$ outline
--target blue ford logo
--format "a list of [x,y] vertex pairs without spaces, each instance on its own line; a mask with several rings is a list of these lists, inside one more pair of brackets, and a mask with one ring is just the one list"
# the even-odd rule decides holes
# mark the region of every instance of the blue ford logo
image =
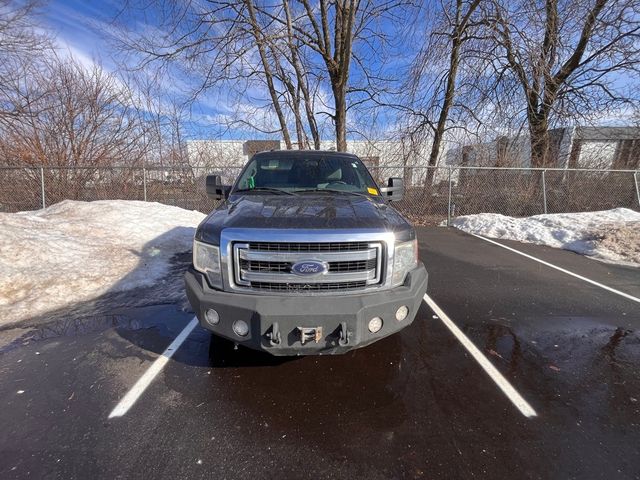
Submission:
[[299,275],[316,275],[324,273],[327,271],[327,266],[322,262],[311,260],[304,261],[298,262],[292,265],[291,270],[295,273]]

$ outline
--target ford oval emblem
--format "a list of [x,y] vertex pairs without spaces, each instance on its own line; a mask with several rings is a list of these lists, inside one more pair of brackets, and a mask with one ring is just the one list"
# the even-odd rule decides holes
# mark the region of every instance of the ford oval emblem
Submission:
[[322,274],[327,272],[327,265],[322,262],[311,260],[304,260],[296,263],[292,265],[291,269],[295,274],[307,276],[308,275],[317,275]]

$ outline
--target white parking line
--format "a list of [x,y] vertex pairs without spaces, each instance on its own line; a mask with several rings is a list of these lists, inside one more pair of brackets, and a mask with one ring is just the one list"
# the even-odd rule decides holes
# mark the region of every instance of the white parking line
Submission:
[[144,392],[158,374],[162,370],[169,360],[197,325],[198,321],[195,316],[190,322],[164,351],[161,356],[157,358],[149,368],[138,380],[134,385],[116,406],[110,414],[108,418],[120,417],[126,414]]
[[473,343],[456,325],[436,303],[425,293],[423,299],[445,325],[461,343],[514,405],[527,418],[538,416],[536,412],[530,405],[515,389],[509,382],[493,365]]
[[549,267],[584,281],[590,284],[598,287],[621,296],[632,301],[640,303],[640,298],[631,295],[615,289],[565,269],[515,249],[507,246],[495,241],[476,234],[471,234],[471,235],[488,242],[525,257]]

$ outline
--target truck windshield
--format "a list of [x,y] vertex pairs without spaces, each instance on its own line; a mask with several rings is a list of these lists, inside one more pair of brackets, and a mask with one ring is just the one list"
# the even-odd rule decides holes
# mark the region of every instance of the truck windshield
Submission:
[[359,159],[351,157],[325,156],[312,155],[308,157],[301,157],[293,158],[284,156],[280,158],[258,156],[251,160],[236,183],[234,191],[249,191],[253,190],[264,192],[279,190],[285,192],[307,192],[336,191],[363,194],[375,196],[379,195],[378,189],[372,177],[364,165]]

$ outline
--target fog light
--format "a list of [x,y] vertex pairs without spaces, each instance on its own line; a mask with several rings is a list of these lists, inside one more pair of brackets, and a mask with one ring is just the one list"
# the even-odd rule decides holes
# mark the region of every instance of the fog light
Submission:
[[397,309],[395,316],[398,321],[400,321],[404,320],[407,316],[409,312],[409,311],[408,307],[403,305]]
[[247,323],[242,320],[238,320],[233,323],[232,327],[234,332],[235,333],[239,336],[243,337],[247,335],[249,331],[249,327]]
[[379,331],[382,327],[383,323],[382,319],[379,317],[374,317],[369,321],[368,328],[371,333],[375,333]]
[[213,309],[207,309],[205,313],[205,319],[208,323],[212,325],[216,325],[218,324],[220,320],[218,312]]

